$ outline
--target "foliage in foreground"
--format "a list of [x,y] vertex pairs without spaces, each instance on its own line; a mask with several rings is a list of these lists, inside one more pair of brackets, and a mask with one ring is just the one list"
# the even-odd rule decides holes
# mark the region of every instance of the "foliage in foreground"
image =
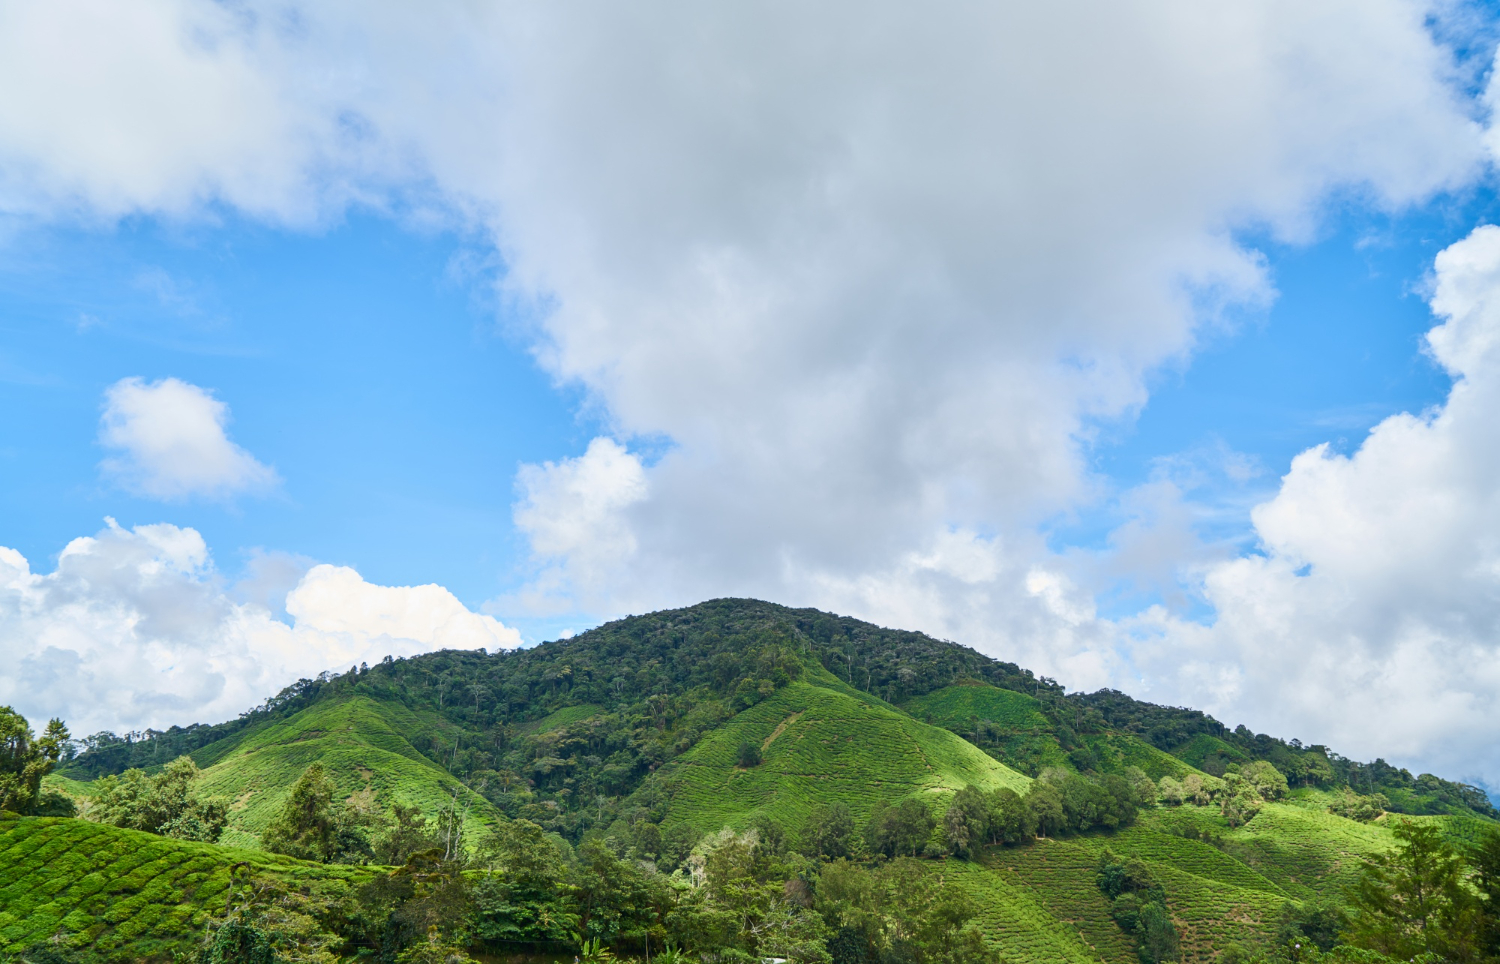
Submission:
[[50,805],[56,807],[61,802],[50,798],[41,789],[41,782],[61,757],[69,742],[69,733],[60,719],[50,720],[41,738],[36,737],[25,719],[8,706],[0,706],[0,811],[28,814]]
[[221,798],[199,796],[195,788],[201,773],[191,758],[184,755],[171,762],[156,775],[150,776],[138,769],[128,770],[118,777],[108,776],[99,781],[85,814],[88,819],[113,826],[153,833],[184,840],[214,842],[218,840],[227,821],[228,803]]

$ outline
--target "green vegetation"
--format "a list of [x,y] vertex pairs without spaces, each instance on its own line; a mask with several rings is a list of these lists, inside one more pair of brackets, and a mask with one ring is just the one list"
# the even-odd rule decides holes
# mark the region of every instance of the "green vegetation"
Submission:
[[25,719],[10,707],[0,707],[0,812],[33,813],[38,809],[56,805],[55,801],[47,799],[41,788],[42,780],[52,769],[63,753],[69,737],[68,731],[60,720],[51,720],[41,738],[36,737]]
[[145,831],[185,840],[216,842],[222,834],[227,818],[227,803],[221,798],[203,798],[194,791],[201,774],[190,757],[183,756],[167,765],[160,773],[150,777],[138,769],[128,770],[119,777],[109,776],[100,779],[92,790],[87,806],[88,819],[114,826]]
[[1281,961],[1289,945],[1306,959],[1348,961],[1401,946],[1369,935],[1410,932],[1400,868],[1416,845],[1475,876],[1439,930],[1455,934],[1461,914],[1476,937],[1469,960],[1489,960],[1488,901],[1500,894],[1496,812],[1475,788],[1225,726],[1197,711],[1149,705],[1114,692],[1068,695],[1056,683],[957,645],[819,613],[742,600],[719,600],[682,610],[620,620],[569,640],[504,654],[442,652],[304,680],[234,722],[57,743],[58,768],[31,795],[79,809],[85,820],[0,820],[0,950],[42,964],[99,959],[332,961],[359,958],[389,964],[505,957],[744,961],[767,957],[824,962]]
[[283,809],[296,782],[310,765],[320,764],[333,786],[332,794],[340,800],[365,801],[386,811],[398,802],[435,815],[451,805],[456,794],[468,804],[467,830],[477,832],[495,816],[493,807],[435,760],[417,750],[408,737],[419,735],[440,754],[447,739],[457,746],[469,735],[452,724],[442,725],[399,704],[358,695],[338,696],[302,710],[282,720],[269,721],[196,751],[194,757],[204,767],[201,792],[230,800],[225,842],[242,846],[259,846],[260,835]]
[[[659,771],[638,793],[637,799],[671,801],[664,825],[686,823],[702,834],[727,825],[742,829],[761,816],[791,827],[802,827],[815,805],[841,802],[862,824],[877,804],[913,796],[934,800],[971,783],[982,787],[1024,789],[1029,781],[946,731],[917,722],[876,699],[799,680],[705,734],[695,747]],[[752,767],[742,766],[738,749],[746,742],[759,749],[762,762]]]
[[110,958],[170,957],[172,951],[189,951],[212,920],[224,916],[236,866],[241,877],[252,875],[264,884],[342,894],[370,876],[368,871],[356,868],[320,868],[260,852],[182,841],[76,819],[52,818],[0,818],[0,950],[13,955],[37,943],[58,939],[66,950]]

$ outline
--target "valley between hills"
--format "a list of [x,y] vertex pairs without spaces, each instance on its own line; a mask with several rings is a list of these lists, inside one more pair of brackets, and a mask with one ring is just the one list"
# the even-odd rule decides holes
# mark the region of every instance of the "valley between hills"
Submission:
[[[1500,951],[1491,887],[1500,891],[1500,815],[1478,788],[1223,724],[1196,710],[1156,706],[1110,691],[1069,695],[1059,683],[953,643],[809,610],[730,598],[609,623],[574,638],[503,653],[444,651],[303,680],[231,722],[72,740],[22,807],[0,813],[0,955],[33,964],[104,961],[589,961],[1056,962],[1489,961]],[[1408,891],[1417,876],[1428,889],[1420,921]]]

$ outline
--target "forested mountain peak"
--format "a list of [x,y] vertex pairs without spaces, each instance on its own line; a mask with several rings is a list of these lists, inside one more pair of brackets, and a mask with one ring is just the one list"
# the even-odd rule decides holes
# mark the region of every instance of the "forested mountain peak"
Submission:
[[[468,753],[469,769],[493,769],[498,755],[476,749],[532,740],[541,723],[549,730],[589,716],[615,715],[655,729],[657,749],[628,763],[634,777],[611,787],[617,793],[635,785],[646,772],[697,742],[697,731],[767,698],[792,680],[813,674],[945,726],[1014,768],[1033,775],[1049,765],[1084,772],[1120,769],[1129,754],[1112,745],[1131,738],[1215,776],[1256,760],[1269,761],[1295,785],[1342,786],[1388,796],[1392,810],[1415,813],[1469,812],[1500,817],[1481,790],[1426,774],[1416,775],[1380,760],[1363,765],[1320,746],[1230,727],[1198,710],[1145,703],[1113,690],[1068,694],[1060,683],[961,644],[808,608],[796,609],[756,599],[720,598],[683,608],[623,617],[577,635],[510,652],[442,651],[299,681],[234,721],[129,734],[97,734],[86,739],[67,771],[83,778],[161,763],[347,693],[361,692],[434,714],[447,727],[414,739],[419,749],[452,770]],[[982,684],[1027,698],[1043,723],[1027,734],[1008,733],[989,710],[939,720],[919,702],[946,688]],[[678,738],[668,745],[659,737],[670,730]]]
[[[1275,948],[1283,936],[1327,935],[1326,907],[1395,847],[1430,849],[1455,867],[1471,844],[1492,839],[1500,868],[1494,809],[1478,789],[1227,725],[1200,711],[1145,703],[1113,690],[1069,694],[1057,682],[955,643],[814,610],[720,598],[689,607],[630,617],[517,652],[444,651],[306,678],[233,721],[122,736],[96,733],[48,779],[49,800],[71,799],[86,823],[0,816],[0,843],[90,852],[70,873],[81,879],[125,849],[160,854],[160,864],[219,865],[212,885],[173,870],[173,919],[207,922],[242,863],[275,907],[257,919],[283,937],[300,928],[352,956],[379,950],[383,964],[417,960],[423,933],[484,948],[589,954],[603,941],[643,957],[648,939],[716,953],[725,948],[837,964],[865,961],[1215,961],[1226,948]],[[79,883],[76,902],[41,916],[0,918],[28,943],[49,937],[53,919],[79,921],[81,946],[147,956],[147,939],[182,949],[170,925],[136,935],[110,928],[141,895],[94,900]],[[8,871],[27,894],[45,865],[20,862]],[[291,858],[363,866],[351,877],[308,869]],[[276,915],[295,890],[308,902],[302,925]],[[766,921],[802,934],[787,952]],[[270,849],[290,864],[246,857]],[[244,851],[192,849],[204,840]]]

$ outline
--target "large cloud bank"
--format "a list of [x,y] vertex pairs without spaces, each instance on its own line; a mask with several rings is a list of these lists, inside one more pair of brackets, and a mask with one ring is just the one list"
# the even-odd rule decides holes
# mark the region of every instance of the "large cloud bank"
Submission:
[[0,664],[0,704],[12,705],[34,722],[56,715],[66,719],[78,735],[106,728],[137,728],[233,718],[296,679],[392,656],[409,656],[439,648],[495,650],[519,645],[519,634],[493,618],[468,611],[450,592],[437,586],[387,587],[369,584],[352,569],[321,564],[308,570],[284,598],[291,623],[278,620],[264,603],[240,601],[216,574],[203,539],[196,531],[162,523],[123,529],[112,523],[95,536],[75,539],[63,550],[53,573],[35,574],[21,553],[0,546]]
[[[1154,369],[1189,357],[1205,325],[1275,294],[1258,257],[1233,235],[1250,226],[1293,241],[1309,237],[1330,195],[1395,209],[1474,180],[1486,162],[1482,113],[1432,29],[1453,6],[1393,0],[1219,6],[1190,3],[994,4],[970,3],[405,5],[71,1],[0,7],[0,89],[29,93],[0,99],[0,209],[16,220],[151,214],[192,219],[222,204],[281,224],[315,224],[358,202],[487,230],[505,261],[507,303],[523,307],[538,362],[561,383],[580,387],[611,430],[578,456],[521,471],[515,522],[531,538],[538,578],[498,606],[608,614],[735,592],[819,605],[965,639],[1085,686],[1110,683],[1215,708],[1347,747],[1474,760],[1479,741],[1459,739],[1487,695],[1484,671],[1454,675],[1483,639],[1480,620],[1494,594],[1481,565],[1455,584],[1428,568],[1402,578],[1406,555],[1342,549],[1398,524],[1377,499],[1402,500],[1400,486],[1487,478],[1449,429],[1485,363],[1434,335],[1434,354],[1460,381],[1444,413],[1387,423],[1352,460],[1309,453],[1256,520],[1267,554],[1204,569],[1203,591],[1219,612],[1211,630],[1151,612],[1126,625],[1097,618],[1089,592],[1035,534],[1038,521],[1096,497],[1085,454],[1096,425],[1133,415]],[[1376,454],[1394,437],[1445,439],[1457,454],[1418,480],[1419,464]],[[1377,744],[1340,724],[1373,705],[1407,724],[1402,741]],[[1458,268],[1445,262],[1437,307],[1453,332],[1484,311],[1457,308]],[[1426,652],[1449,661],[1411,676],[1390,660]],[[1307,673],[1273,675],[1273,654],[1294,650]],[[1451,537],[1481,541],[1494,531],[1481,513]],[[1158,551],[1196,549],[1159,531],[1138,533]],[[1144,494],[1170,520],[1181,506],[1163,489]],[[1467,503],[1412,497],[1435,517]]]
[[1456,381],[1445,404],[1432,411],[1390,417],[1374,428],[1357,451],[1345,457],[1321,445],[1296,457],[1275,498],[1254,510],[1253,519],[1265,553],[1212,565],[1204,576],[1204,592],[1218,614],[1212,628],[1195,627],[1154,612],[1139,620],[1141,663],[1160,674],[1166,691],[1254,721],[1263,729],[1312,733],[1347,752],[1382,753],[1457,774],[1500,779],[1500,753],[1491,737],[1500,726],[1500,423],[1500,229],[1487,225],[1438,256],[1432,310],[1443,319],[1426,337],[1431,355]]

